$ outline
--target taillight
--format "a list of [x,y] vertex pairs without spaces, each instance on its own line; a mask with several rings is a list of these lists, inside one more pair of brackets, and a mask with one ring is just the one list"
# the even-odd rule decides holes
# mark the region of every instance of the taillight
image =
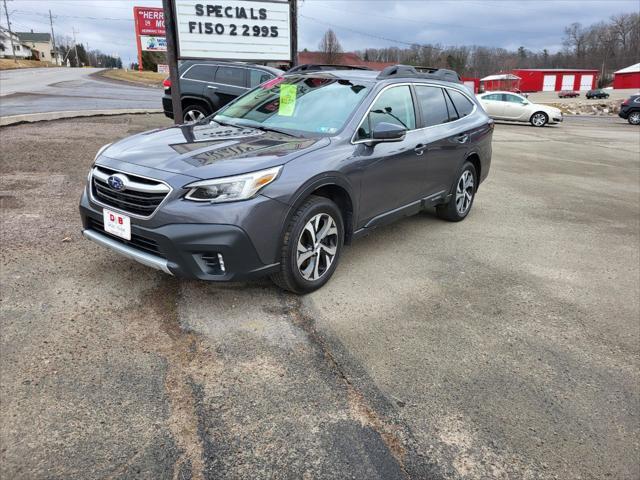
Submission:
[[631,99],[627,99],[621,104],[624,105],[629,105],[631,101]]
[[163,87],[166,88],[170,88],[171,86],[171,82],[170,78],[166,78],[163,82]]

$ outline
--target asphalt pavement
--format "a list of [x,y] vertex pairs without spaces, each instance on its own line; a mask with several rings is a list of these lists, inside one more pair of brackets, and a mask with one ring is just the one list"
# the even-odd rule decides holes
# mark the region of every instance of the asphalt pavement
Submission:
[[429,211],[380,229],[346,249],[333,279],[319,291],[301,298],[280,291],[268,281],[222,285],[172,278],[107,251],[81,238],[77,202],[95,152],[101,145],[140,131],[170,124],[162,115],[75,119],[1,128],[0,191],[1,252],[0,355],[0,477],[16,479],[172,479],[578,479],[639,479],[640,354],[640,149],[638,129],[615,117],[569,118],[561,125],[536,129],[528,125],[498,124],[495,129],[493,162],[488,180],[481,185],[471,216],[457,224],[442,222]]
[[102,70],[95,68],[61,68],[38,68],[7,70],[0,71],[0,116],[7,116],[45,112],[91,110],[161,108],[162,89],[134,86],[101,80],[94,74]]

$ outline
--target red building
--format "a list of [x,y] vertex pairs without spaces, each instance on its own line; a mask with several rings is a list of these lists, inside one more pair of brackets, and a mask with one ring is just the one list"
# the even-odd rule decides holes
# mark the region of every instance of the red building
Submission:
[[638,63],[614,72],[613,89],[627,89],[640,88],[640,63]]
[[520,78],[519,89],[524,92],[551,91],[571,90],[582,91],[588,90],[596,88],[598,75],[599,71],[595,69],[515,69],[510,72]]

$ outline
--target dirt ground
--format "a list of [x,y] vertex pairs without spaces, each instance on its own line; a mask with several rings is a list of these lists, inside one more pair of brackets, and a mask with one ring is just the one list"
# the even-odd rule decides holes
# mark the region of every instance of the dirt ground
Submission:
[[428,212],[386,227],[347,248],[333,280],[315,294],[300,298],[280,291],[267,280],[244,284],[217,285],[176,279],[126,260],[81,238],[77,203],[93,157],[100,146],[132,133],[170,124],[161,114],[44,122],[0,128],[0,268],[0,477],[16,479],[166,478],[171,479],[464,479],[636,479],[640,477],[640,136],[638,129],[614,118],[567,119],[563,125],[538,129],[529,126],[501,124],[495,128],[493,167],[468,219],[458,225],[442,222]]

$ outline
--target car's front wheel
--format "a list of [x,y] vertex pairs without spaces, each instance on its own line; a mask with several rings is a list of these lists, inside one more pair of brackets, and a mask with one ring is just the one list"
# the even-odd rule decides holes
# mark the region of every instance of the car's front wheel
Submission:
[[635,112],[630,113],[628,117],[628,122],[633,125],[640,125],[640,111],[633,111]]
[[317,196],[311,196],[300,206],[291,219],[284,234],[280,258],[280,270],[272,276],[272,281],[282,288],[298,294],[309,293],[321,287],[330,279],[336,268],[342,250],[344,238],[344,226],[341,212],[335,203],[329,199]]
[[548,123],[548,116],[543,112],[536,112],[531,116],[530,121],[531,124],[536,127],[542,127]]

